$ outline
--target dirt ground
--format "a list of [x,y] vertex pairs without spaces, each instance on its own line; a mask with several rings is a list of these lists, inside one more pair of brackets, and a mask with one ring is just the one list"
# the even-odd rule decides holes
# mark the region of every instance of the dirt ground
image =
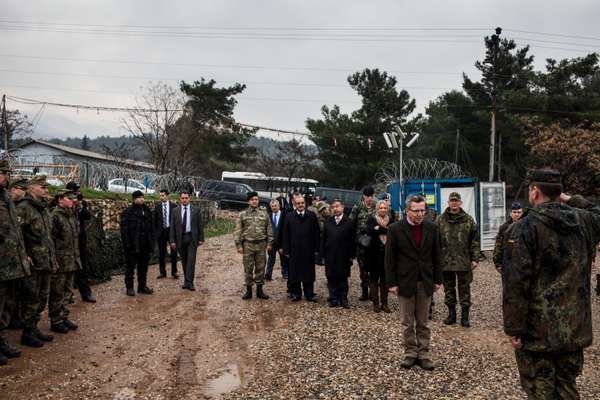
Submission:
[[[435,317],[432,323],[432,357],[441,366],[432,373],[417,370],[403,371],[398,366],[401,356],[399,319],[396,299],[391,301],[394,314],[373,314],[368,303],[356,301],[358,286],[355,272],[352,281],[350,310],[327,308],[322,268],[318,268],[317,292],[320,302],[292,304],[286,297],[285,283],[276,269],[276,279],[265,286],[271,300],[241,301],[242,277],[241,256],[235,252],[231,234],[208,240],[199,252],[195,293],[180,289],[181,283],[171,279],[156,280],[157,266],[150,268],[149,281],[155,295],[130,297],[125,296],[122,276],[94,287],[98,300],[96,304],[77,303],[71,307],[71,316],[80,326],[79,330],[65,335],[55,334],[55,340],[40,349],[22,348],[23,356],[0,368],[0,399],[125,399],[284,398],[289,399],[312,398],[524,398],[519,389],[513,354],[501,330],[500,281],[496,272],[485,262],[476,272],[473,293],[473,328],[445,327],[441,322],[443,314],[442,294],[438,293]],[[600,399],[600,350],[595,343],[586,353],[586,365],[579,383],[584,398]],[[18,343],[19,331],[8,331],[11,343]],[[48,330],[48,322],[45,316],[40,328]],[[599,301],[594,300],[595,312]],[[332,369],[328,363],[333,356]]]

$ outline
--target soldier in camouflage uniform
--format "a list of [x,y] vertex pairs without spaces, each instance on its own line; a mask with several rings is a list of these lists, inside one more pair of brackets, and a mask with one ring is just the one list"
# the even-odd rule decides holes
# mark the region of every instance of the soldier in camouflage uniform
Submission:
[[56,253],[59,269],[52,277],[51,282],[49,300],[49,315],[51,323],[51,330],[60,333],[66,333],[70,330],[76,330],[78,326],[68,319],[69,311],[67,307],[72,287],[74,273],[81,268],[78,240],[78,230],[76,218],[74,211],[74,202],[77,198],[77,194],[70,190],[59,190],[54,197],[57,204],[52,213],[52,235],[54,239]]
[[21,231],[18,224],[18,219],[15,207],[9,196],[7,189],[10,167],[7,160],[0,160],[0,365],[6,365],[9,358],[20,357],[20,352],[10,346],[2,334],[4,329],[8,326],[11,313],[7,307],[14,305],[15,292],[14,288],[17,280],[30,274],[30,268]]
[[590,262],[593,248],[600,240],[600,207],[589,202],[580,196],[570,196],[563,193],[560,173],[552,170],[533,170],[528,173],[529,201],[534,208],[527,211],[523,217],[511,226],[504,244],[503,265],[503,307],[504,329],[516,351],[516,358],[521,384],[529,399],[579,399],[575,378],[581,374],[583,366],[583,349],[592,344],[591,292],[590,283]]
[[11,181],[9,187],[11,200],[16,204],[18,202],[23,198],[26,193],[27,189],[27,185],[28,179],[20,179],[15,181]]
[[[367,229],[367,221],[370,217],[374,217],[376,212],[374,197],[374,190],[371,186],[363,188],[363,200],[354,206],[349,216],[349,218],[353,221],[357,238],[361,235],[366,235]],[[366,301],[370,299],[369,294],[369,277],[365,265],[365,260],[367,249],[359,244],[357,243],[356,256],[359,267],[361,286],[361,295],[359,298],[360,301]]]
[[441,239],[443,279],[445,298],[445,303],[448,308],[448,316],[443,322],[448,325],[455,324],[457,316],[456,311],[456,285],[458,281],[458,290],[461,307],[461,326],[470,327],[469,312],[471,304],[470,287],[473,277],[472,270],[479,266],[480,254],[480,249],[478,233],[475,221],[461,208],[462,202],[460,194],[456,192],[451,192],[448,201],[449,207],[438,217],[437,222],[440,232]]
[[256,283],[256,297],[262,299],[268,299],[262,288],[264,282],[264,278],[266,262],[266,252],[271,251],[273,243],[273,233],[270,219],[266,211],[259,208],[259,200],[257,192],[249,192],[247,196],[249,208],[241,212],[235,228],[234,236],[236,248],[240,254],[243,254],[243,259],[246,290],[242,297],[243,300],[252,299],[252,286]]
[[22,280],[21,291],[22,316],[24,324],[23,333],[21,339],[21,344],[33,347],[41,347],[44,341],[50,342],[54,337],[42,333],[37,327],[41,314],[44,310],[48,301],[51,275],[59,269],[55,255],[54,244],[52,238],[52,222],[47,206],[48,186],[45,175],[38,175],[29,180],[27,193],[23,199],[17,206],[18,219],[23,235],[27,253],[32,261],[31,270],[32,274]]
[[502,269],[502,258],[504,246],[503,245],[505,236],[510,226],[519,219],[520,219],[523,214],[523,209],[521,205],[518,201],[514,201],[511,206],[511,215],[510,219],[500,226],[495,242],[495,246],[493,254],[493,260],[496,270],[501,273]]

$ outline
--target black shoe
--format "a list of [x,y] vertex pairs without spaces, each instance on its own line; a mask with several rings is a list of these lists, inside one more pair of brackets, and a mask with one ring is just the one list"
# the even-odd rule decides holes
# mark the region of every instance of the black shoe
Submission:
[[166,278],[166,274],[161,274],[155,279],[162,279]]
[[16,358],[20,356],[21,355],[21,351],[10,346],[6,340],[1,335],[0,338],[0,355],[3,355],[7,358]]
[[175,274],[173,275],[172,276],[173,279],[178,279],[179,277],[179,275],[177,274]]
[[349,309],[350,308],[348,303],[347,299],[345,299],[340,301],[340,306],[345,309]]
[[466,327],[466,328],[470,327],[469,314],[469,307],[462,307],[461,312],[461,326]]
[[78,329],[78,325],[68,319],[66,319],[62,322],[64,326],[65,326],[70,330],[76,330]]
[[143,294],[147,294],[149,295],[154,293],[153,289],[150,288],[146,286],[145,286],[141,288],[138,288],[138,293]]
[[315,303],[317,302],[316,295],[311,295],[306,297],[306,301]]
[[90,293],[88,296],[82,297],[82,301],[85,302],[92,303],[96,303],[97,300],[93,294],[94,293]]
[[51,328],[51,331],[63,334],[65,334],[69,332],[69,328],[67,328],[62,322],[57,324],[52,324],[50,330]]
[[38,339],[39,339],[46,342],[50,342],[53,340],[53,336],[49,334],[45,334],[38,328],[34,328],[34,333]]
[[242,299],[244,300],[248,300],[252,298],[252,286],[248,285],[247,284],[245,293],[242,295]]
[[430,371],[434,370],[435,366],[434,366],[433,362],[428,359],[419,359],[418,358],[417,363],[421,368],[425,370]]
[[405,369],[409,369],[413,367],[411,366],[414,366],[417,360],[415,359],[417,358],[409,357],[405,357],[403,361],[401,362],[400,366]]
[[448,317],[442,322],[447,325],[452,325],[456,323],[456,318],[457,316],[456,311],[456,307],[454,306],[448,306],[448,310],[449,312]]
[[127,296],[135,296],[135,292],[134,289],[130,288],[129,287],[126,291]]
[[30,328],[25,328],[23,331],[20,342],[23,345],[31,347],[38,348],[43,346],[43,342],[36,336],[34,329]]
[[369,296],[368,286],[362,286],[361,289],[361,296],[359,297],[359,301],[366,301],[370,299]]
[[0,366],[3,365],[7,365],[8,363],[8,358],[4,356],[4,355],[0,353]]
[[267,295],[263,292],[262,285],[257,285],[256,293],[256,297],[260,299],[265,299],[263,300],[269,299],[269,296]]
[[190,285],[186,288],[191,291],[196,291],[195,287],[192,285]]
[[301,300],[303,298],[300,296],[296,295],[292,295],[291,299],[293,303],[294,302],[297,302]]
[[329,307],[336,307],[338,306],[338,302],[333,300],[329,302]]

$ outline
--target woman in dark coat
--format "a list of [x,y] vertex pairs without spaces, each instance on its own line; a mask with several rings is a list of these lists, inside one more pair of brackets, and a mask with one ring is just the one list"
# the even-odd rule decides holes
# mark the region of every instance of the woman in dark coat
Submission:
[[384,262],[385,258],[385,247],[389,225],[393,222],[389,215],[389,204],[384,200],[377,202],[375,215],[368,218],[366,232],[371,238],[370,244],[367,250],[366,262],[366,266],[369,276],[371,299],[373,303],[373,310],[377,313],[382,310],[387,313],[391,312],[388,306],[388,291],[386,286]]
[[355,231],[353,221],[343,215],[344,207],[342,201],[335,199],[332,205],[334,215],[326,220],[323,227],[321,245],[321,255],[325,261],[325,268],[329,291],[330,307],[340,306],[348,309],[348,302],[347,298],[348,290],[348,280],[356,248],[355,241]]

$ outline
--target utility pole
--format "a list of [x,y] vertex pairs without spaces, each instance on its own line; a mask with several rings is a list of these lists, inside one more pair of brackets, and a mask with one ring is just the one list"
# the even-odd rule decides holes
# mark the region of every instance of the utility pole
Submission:
[[501,176],[502,156],[502,136],[499,132],[498,137],[498,153],[497,158],[498,156],[497,167],[497,178],[500,183],[502,181]]
[[455,151],[455,156],[454,163],[456,164],[458,163],[458,159],[459,145],[460,131],[458,127],[456,131]]
[[6,113],[6,96],[7,95],[3,94],[2,99],[2,104],[0,112],[0,124],[2,128],[2,133],[4,137],[4,148],[6,152],[6,156],[8,156],[9,144],[9,140],[8,127]]
[[491,37],[492,43],[492,81],[491,100],[492,104],[491,121],[489,167],[489,180],[490,182],[494,181],[495,148],[496,134],[496,130],[497,92],[496,66],[499,44],[499,37],[502,30],[499,26],[495,31],[496,33]]

